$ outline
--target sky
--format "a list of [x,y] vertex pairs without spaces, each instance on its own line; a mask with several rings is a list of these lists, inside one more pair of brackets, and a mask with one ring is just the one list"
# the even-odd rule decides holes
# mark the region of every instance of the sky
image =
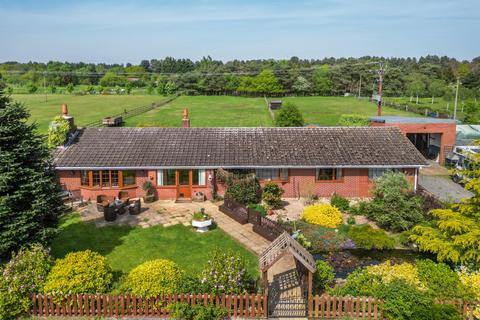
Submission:
[[245,59],[287,59],[293,56],[305,58],[379,56],[392,57],[417,57],[428,54],[443,55],[469,60],[480,55],[480,0],[283,0],[273,1],[251,0],[135,0],[128,1],[58,0],[0,0],[0,62],[9,61],[27,62],[32,61],[46,62],[52,60],[78,62],[132,63],[137,64],[143,59],[159,59],[169,56],[196,60],[208,55],[218,60]]

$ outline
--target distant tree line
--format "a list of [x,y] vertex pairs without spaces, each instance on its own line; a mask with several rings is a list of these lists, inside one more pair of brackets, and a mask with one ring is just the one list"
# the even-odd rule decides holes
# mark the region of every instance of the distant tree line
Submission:
[[293,57],[288,60],[235,60],[224,62],[205,57],[198,61],[168,57],[161,59],[143,60],[139,65],[125,64],[106,64],[55,62],[42,63],[32,62],[27,63],[7,62],[0,64],[0,72],[8,85],[26,87],[29,92],[35,92],[39,87],[46,86],[54,94],[56,87],[66,87],[67,91],[73,91],[75,85],[88,85],[87,94],[101,91],[105,88],[116,88],[128,93],[135,87],[146,88],[148,93],[169,94],[178,92],[189,95],[204,94],[211,95],[232,94],[257,96],[264,95],[339,95],[348,94],[368,96],[376,92],[378,77],[378,61],[383,61],[386,66],[383,89],[385,96],[409,96],[412,100],[422,96],[434,98],[444,96],[451,101],[457,79],[461,82],[462,98],[477,98],[480,94],[480,57],[467,61],[459,61],[453,58],[428,55],[420,58],[387,58],[377,57],[306,59]]

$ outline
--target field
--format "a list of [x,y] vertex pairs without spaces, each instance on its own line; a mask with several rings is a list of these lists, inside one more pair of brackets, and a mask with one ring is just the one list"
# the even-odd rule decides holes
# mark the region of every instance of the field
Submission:
[[85,95],[82,96],[57,94],[53,95],[48,95],[48,99],[45,104],[45,95],[41,94],[12,94],[13,100],[23,103],[27,107],[31,114],[31,119],[37,122],[39,127],[40,132],[46,133],[50,121],[56,116],[61,114],[61,105],[67,102],[69,109],[69,113],[75,117],[75,121],[77,125],[81,126],[93,121],[98,120],[106,116],[122,112],[122,111],[164,100],[164,97],[156,95]]
[[222,250],[232,250],[244,258],[248,272],[253,276],[258,276],[258,261],[256,256],[233,239],[219,228],[212,230],[205,234],[200,234],[182,225],[177,225],[169,227],[156,226],[145,228],[114,225],[98,229],[93,222],[86,223],[81,221],[79,215],[75,213],[62,217],[59,232],[51,244],[52,254],[55,258],[63,258],[66,253],[90,249],[105,256],[113,271],[117,274],[128,273],[131,269],[148,260],[157,259],[169,259],[175,261],[182,269],[192,274],[201,272],[209,257],[209,253],[218,248]]
[[[177,127],[181,125],[181,120],[184,108],[188,107],[192,127],[236,127],[273,126],[273,121],[263,98],[251,98],[224,96],[181,96],[169,104],[143,114],[127,119],[125,126],[150,126]],[[60,113],[62,103],[68,103],[70,113],[74,116],[77,124],[81,126],[92,121],[99,120],[103,117],[155,102],[162,101],[164,97],[156,95],[85,95],[81,96],[57,94],[48,96],[48,102],[44,103],[44,96],[40,94],[17,94],[12,95],[13,99],[24,103],[31,112],[32,119],[38,123],[41,132],[46,132],[49,122]],[[364,100],[358,100],[352,97],[287,97],[282,100],[293,102],[299,107],[307,124],[314,124],[328,126],[336,125],[341,114],[357,114],[367,116],[372,116],[376,114],[376,105]],[[384,115],[398,115],[417,116],[415,114],[386,107],[382,110]]]
[[[409,97],[391,97],[383,99],[387,102],[391,102],[403,105],[407,105],[411,108],[428,109],[428,112],[436,112],[448,114],[451,116],[453,115],[454,105],[454,101],[445,101],[442,97],[434,99],[434,103],[432,105],[432,98],[419,98],[418,104],[416,103],[416,99],[414,96],[411,102]],[[468,101],[475,101],[473,100],[462,101],[463,100],[459,99],[457,107],[457,118],[463,118],[464,116],[463,108],[465,103]]]

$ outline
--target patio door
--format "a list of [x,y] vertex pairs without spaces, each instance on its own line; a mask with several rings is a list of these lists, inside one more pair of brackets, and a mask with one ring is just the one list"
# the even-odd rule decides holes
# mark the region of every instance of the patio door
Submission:
[[177,170],[176,172],[177,184],[177,198],[187,198],[187,199],[191,198],[192,175],[192,174],[191,170]]

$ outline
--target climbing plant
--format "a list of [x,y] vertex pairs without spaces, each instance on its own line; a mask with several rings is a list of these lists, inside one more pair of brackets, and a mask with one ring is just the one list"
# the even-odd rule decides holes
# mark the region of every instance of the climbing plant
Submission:
[[64,119],[60,116],[56,116],[52,122],[49,128],[48,135],[48,148],[54,148],[58,146],[62,145],[66,142],[68,133],[70,129],[68,121]]

